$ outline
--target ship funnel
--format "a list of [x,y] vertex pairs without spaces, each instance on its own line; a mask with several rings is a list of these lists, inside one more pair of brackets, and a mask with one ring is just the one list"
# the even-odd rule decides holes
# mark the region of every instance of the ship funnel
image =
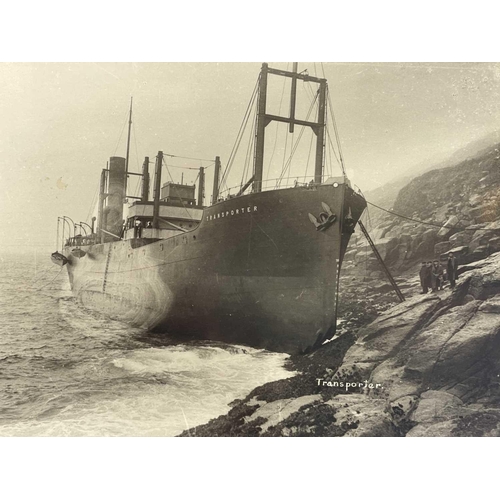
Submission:
[[119,157],[111,157],[109,162],[108,183],[108,188],[106,208],[104,210],[105,230],[110,233],[117,235],[121,234],[123,219],[123,210],[125,178],[126,162],[125,158]]

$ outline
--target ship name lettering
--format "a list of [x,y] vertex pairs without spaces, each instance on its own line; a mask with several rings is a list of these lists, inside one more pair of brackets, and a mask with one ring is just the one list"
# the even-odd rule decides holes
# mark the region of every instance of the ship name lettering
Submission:
[[[241,207],[243,208],[237,209],[229,210],[225,212],[220,212],[215,214],[207,215],[205,220],[210,221],[215,219],[219,219],[222,217],[228,217],[229,215],[234,216],[236,213],[236,215],[243,214],[245,213],[245,207]],[[246,206],[246,213],[251,213],[252,211],[252,207],[248,206],[247,208]],[[258,207],[253,205],[253,212],[257,212]]]

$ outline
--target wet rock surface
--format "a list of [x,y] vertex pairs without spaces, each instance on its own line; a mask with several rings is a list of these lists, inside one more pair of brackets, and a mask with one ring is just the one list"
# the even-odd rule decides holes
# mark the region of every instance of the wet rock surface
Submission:
[[500,436],[500,291],[500,254],[495,254],[463,269],[455,289],[446,288],[442,291],[421,295],[416,281],[408,283],[407,300],[399,304],[388,304],[386,311],[373,311],[377,315],[373,322],[369,320],[370,312],[363,318],[352,319],[338,336],[311,354],[291,357],[287,367],[299,373],[292,378],[266,384],[255,389],[243,400],[235,401],[229,413],[182,434],[187,436]]
[[[500,157],[497,144],[453,167],[432,170],[412,180],[395,195],[387,198],[395,203],[393,213],[369,206],[363,222],[407,301],[400,303],[360,230],[353,234],[343,260],[338,307],[337,334],[332,340],[310,354],[290,357],[287,367],[298,375],[256,388],[246,398],[234,402],[229,413],[181,434],[204,436],[500,436],[500,268],[500,229]],[[423,294],[418,277],[421,261],[440,260],[445,270],[449,251],[454,252],[459,264],[457,286],[452,290],[446,282],[444,290]],[[378,204],[384,205],[384,198],[379,196]]]

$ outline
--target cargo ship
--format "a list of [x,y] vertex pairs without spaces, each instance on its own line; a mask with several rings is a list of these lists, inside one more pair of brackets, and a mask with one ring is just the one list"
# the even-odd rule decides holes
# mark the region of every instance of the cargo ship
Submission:
[[[255,90],[256,124],[253,169],[246,183],[233,196],[221,190],[221,164],[219,156],[214,159],[214,177],[211,206],[203,206],[205,170],[200,168],[198,186],[161,181],[165,155],[159,150],[155,159],[153,197],[150,201],[149,157],[144,160],[141,176],[141,196],[134,200],[124,214],[124,201],[131,197],[127,195],[128,157],[132,111],[130,107],[129,133],[126,158],[113,156],[101,174],[98,212],[86,234],[63,235],[61,249],[52,254],[53,263],[66,267],[73,294],[83,306],[132,325],[168,335],[220,341],[287,353],[305,352],[322,343],[335,333],[339,275],[344,254],[357,222],[366,206],[363,196],[354,190],[345,174],[324,179],[324,154],[326,137],[327,79],[298,73],[295,62],[292,72],[275,69],[263,64]],[[287,123],[291,131],[298,126],[311,128],[317,137],[314,176],[285,185],[263,179],[265,128],[272,120]],[[269,74],[291,79],[291,100],[289,117],[273,115],[266,112],[267,82]],[[317,86],[317,121],[298,120],[295,116],[296,84],[299,79]],[[58,219],[64,230],[68,217]]]

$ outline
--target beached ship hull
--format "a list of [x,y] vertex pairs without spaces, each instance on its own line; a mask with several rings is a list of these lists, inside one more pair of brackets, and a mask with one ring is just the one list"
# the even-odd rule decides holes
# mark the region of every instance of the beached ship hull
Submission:
[[[336,320],[336,301],[338,272],[353,228],[366,205],[365,200],[347,185],[335,183],[254,193],[226,200],[204,209],[202,220],[196,229],[162,240],[131,239],[80,247],[86,254],[78,259],[72,252],[73,247],[67,246],[63,252],[68,260],[67,268],[73,293],[84,306],[133,325],[177,335],[181,334],[285,352],[299,352],[315,343],[319,335],[324,335]],[[319,231],[309,214],[319,217],[326,203],[336,217],[331,226]]]

